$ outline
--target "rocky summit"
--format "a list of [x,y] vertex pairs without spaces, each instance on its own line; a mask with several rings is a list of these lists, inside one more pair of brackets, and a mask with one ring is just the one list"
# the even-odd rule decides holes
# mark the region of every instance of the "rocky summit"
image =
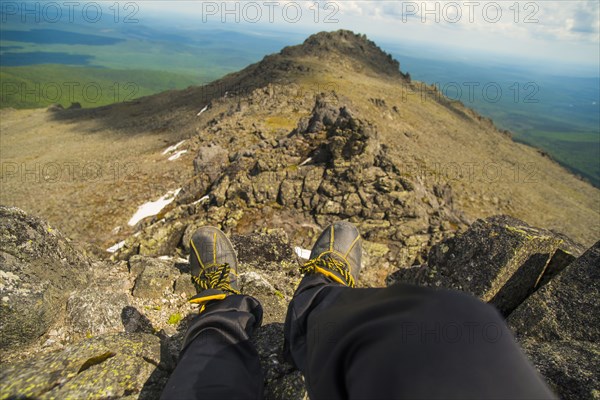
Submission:
[[[356,224],[363,237],[363,265],[358,286],[375,287],[405,283],[461,290],[495,306],[507,321],[527,355],[556,393],[567,399],[598,398],[598,339],[600,243],[598,191],[534,149],[512,141],[509,134],[461,103],[448,100],[427,85],[412,81],[397,62],[362,35],[340,31],[313,35],[305,41],[213,83],[94,109],[57,109],[27,114],[26,132],[5,139],[18,162],[20,140],[50,137],[85,148],[93,148],[99,166],[133,165],[133,173],[85,182],[67,182],[35,188],[8,182],[1,195],[0,218],[0,342],[1,346],[0,397],[157,399],[176,363],[184,332],[197,310],[186,302],[194,293],[188,261],[190,237],[200,225],[217,225],[230,236],[239,257],[242,292],[258,297],[264,308],[264,324],[254,338],[265,374],[266,399],[305,399],[304,377],[282,357],[283,323],[288,304],[300,279],[301,249],[309,249],[324,226],[340,218]],[[132,218],[141,203],[170,197],[171,202],[153,215]],[[118,242],[112,255],[102,250]],[[14,126],[17,114],[4,113]],[[44,156],[61,157],[47,148]]]

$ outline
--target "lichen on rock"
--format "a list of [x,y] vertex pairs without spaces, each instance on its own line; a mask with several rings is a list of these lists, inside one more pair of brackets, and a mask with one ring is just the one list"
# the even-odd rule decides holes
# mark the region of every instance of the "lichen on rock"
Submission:
[[24,345],[30,345],[65,317],[65,304],[69,294],[79,287],[87,284],[90,277],[91,261],[80,252],[58,231],[42,220],[28,215],[20,209],[0,206],[0,261],[1,265],[0,286],[1,311],[0,316],[0,348],[3,353]]
[[[388,278],[388,283],[402,282],[428,286],[457,289],[474,295],[494,305],[506,316],[538,288],[546,269],[562,242],[561,238],[549,231],[531,227],[524,222],[508,216],[498,216],[475,222],[465,233],[444,241],[432,247],[426,264],[420,268],[400,269]],[[566,259],[562,265],[556,264],[557,269],[565,268],[570,260]]]
[[165,379],[166,373],[155,374],[161,359],[159,338],[153,335],[120,333],[89,339],[67,347],[62,351],[3,367],[0,373],[0,391],[3,397],[26,397],[48,399],[75,398],[116,398],[134,394],[139,395],[144,391],[144,387]]

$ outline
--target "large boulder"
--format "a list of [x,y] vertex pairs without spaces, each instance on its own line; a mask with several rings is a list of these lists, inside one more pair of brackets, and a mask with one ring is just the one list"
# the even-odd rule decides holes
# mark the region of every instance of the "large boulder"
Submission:
[[175,248],[180,242],[186,227],[184,224],[178,221],[173,223],[160,222],[153,224],[144,231],[140,239],[139,254],[149,256],[159,256],[172,254]]
[[305,117],[300,120],[294,133],[299,133],[303,134],[312,133],[316,133],[322,130],[325,130],[327,126],[333,125],[340,113],[339,108],[334,106],[328,101],[324,93],[321,93],[316,96],[316,100],[310,117]]
[[42,220],[29,216],[23,211],[17,208],[0,206],[0,297],[1,301],[0,324],[0,349],[9,352],[16,347],[33,343],[56,323],[65,317],[67,299],[72,292],[87,285],[90,274],[90,260],[73,247],[71,243],[58,231]]
[[123,324],[121,318],[123,310],[131,305],[131,289],[132,281],[126,262],[114,263],[98,261],[93,263],[92,277],[90,285],[76,291],[70,296],[67,302],[67,317],[64,326],[70,339],[77,339],[109,333],[123,332]]
[[476,221],[464,234],[446,240],[434,246],[429,253],[427,264],[423,266],[401,269],[393,274],[387,279],[389,284],[401,282],[427,286],[457,289],[474,295],[496,306],[501,313],[507,315],[534,291],[539,287],[548,265],[552,265],[552,275],[565,268],[574,257],[564,256],[569,250],[560,250],[560,257],[554,257],[558,250],[564,248],[565,241],[558,235],[546,230],[531,227],[524,222],[508,216],[498,216]]
[[518,338],[526,353],[554,390],[564,399],[598,398],[600,385],[600,302],[600,242],[597,243],[547,284],[533,294],[510,314],[507,322]]
[[0,392],[3,398],[69,398],[76,399],[139,398],[158,398],[161,390],[167,378],[165,373],[158,367],[161,362],[161,342],[157,336],[141,333],[120,333],[92,338],[67,347],[63,350],[3,367],[0,371]]
[[521,346],[534,365],[543,376],[553,391],[565,400],[596,399],[600,396],[599,390],[600,384],[600,344],[586,341],[563,341],[541,342],[533,340],[525,340],[520,342]]
[[174,283],[181,275],[179,270],[174,267],[171,259],[158,259],[140,256],[134,256],[129,260],[131,274],[137,277],[132,292],[134,297],[161,299],[165,294],[173,292]]
[[[113,257],[114,259],[127,260],[134,255],[153,256],[166,256],[174,254],[177,247],[180,244],[187,226],[184,222],[160,219],[139,231],[135,234],[126,239],[124,244]],[[181,212],[181,207],[174,211]]]
[[541,341],[560,340],[576,340],[600,343],[600,240],[583,255],[570,265],[555,278],[531,296],[509,315],[508,321],[509,325],[518,336],[524,336]]
[[227,150],[218,145],[214,145],[212,146],[203,146],[198,149],[198,153],[193,162],[195,173],[207,175],[211,182],[218,178],[222,170],[228,163],[228,155]]

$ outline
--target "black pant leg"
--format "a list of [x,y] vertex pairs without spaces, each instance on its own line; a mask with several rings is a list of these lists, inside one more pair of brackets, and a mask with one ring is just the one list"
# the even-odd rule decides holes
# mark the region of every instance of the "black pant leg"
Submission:
[[435,291],[431,289],[402,285],[379,289],[351,289],[336,285],[322,284],[301,286],[290,306],[286,323],[286,339],[290,354],[305,376],[311,399],[500,399],[548,399],[554,396],[522,353],[498,312],[492,307],[470,296],[454,291]]
[[263,378],[258,353],[249,339],[262,322],[262,309],[258,301],[252,297],[240,295],[231,295],[222,300],[209,303],[206,308],[191,324],[187,331],[179,361],[162,394],[161,399],[183,400],[192,399],[258,399],[262,398]]

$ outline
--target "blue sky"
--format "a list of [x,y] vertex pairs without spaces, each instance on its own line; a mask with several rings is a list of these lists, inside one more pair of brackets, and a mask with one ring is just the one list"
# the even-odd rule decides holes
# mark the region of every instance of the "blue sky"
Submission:
[[348,29],[366,34],[378,43],[392,44],[434,55],[438,50],[455,59],[467,59],[476,55],[482,60],[511,60],[515,64],[560,65],[569,68],[597,71],[600,64],[600,2],[596,0],[586,1],[569,0],[551,1],[371,1],[280,1],[154,1],[138,2],[140,9],[139,15],[176,23],[180,27],[203,27],[219,25],[226,29],[260,32],[270,30],[309,34],[324,30]]

